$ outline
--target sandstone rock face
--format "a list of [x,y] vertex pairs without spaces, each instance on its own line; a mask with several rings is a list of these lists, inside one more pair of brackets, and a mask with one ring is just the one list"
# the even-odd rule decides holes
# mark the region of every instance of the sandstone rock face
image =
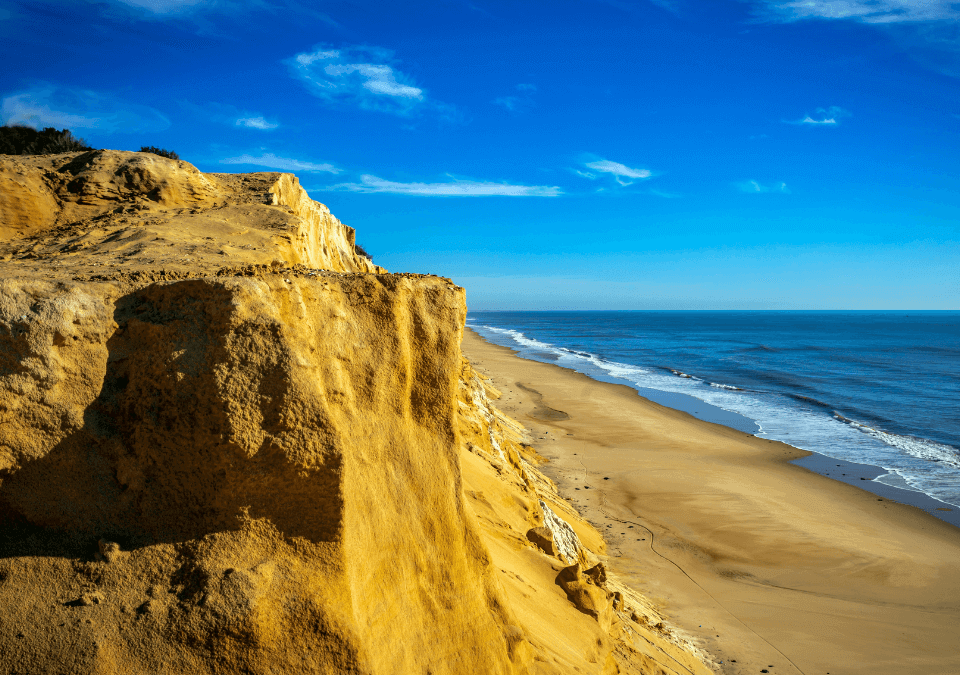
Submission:
[[59,207],[54,194],[44,180],[44,172],[36,167],[26,165],[19,161],[0,162],[0,212],[3,216],[0,220],[0,239],[8,239],[48,228],[54,224]]
[[[104,581],[101,601],[37,608],[12,602],[32,585],[35,596],[85,595],[44,578],[30,580],[8,564],[0,572],[0,637],[13,630],[63,641],[77,631],[70,621],[80,605],[94,627],[80,629],[109,659],[149,673],[170,658],[179,672],[215,672],[217,663],[264,672],[274,665],[332,672],[516,672],[504,631],[509,622],[476,530],[464,514],[454,422],[460,334],[465,312],[463,291],[445,280],[397,275],[304,277],[287,272],[260,277],[204,279],[154,284],[122,296],[113,286],[3,281],[0,321],[6,361],[0,380],[4,400],[0,500],[4,520],[32,536],[36,529],[101,540],[101,561],[89,564]],[[26,638],[3,646],[53,672],[60,655]],[[77,669],[101,672],[100,657]],[[48,627],[67,622],[53,637]],[[142,651],[149,633],[152,650]]]

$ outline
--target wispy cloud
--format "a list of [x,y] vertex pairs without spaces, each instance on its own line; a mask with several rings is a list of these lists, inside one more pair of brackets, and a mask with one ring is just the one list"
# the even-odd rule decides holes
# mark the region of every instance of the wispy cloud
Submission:
[[[635,13],[639,11],[638,3],[630,0],[598,0],[599,2],[609,5],[627,12]],[[679,14],[679,10],[680,0],[647,0],[649,3],[674,14]]]
[[211,102],[200,104],[195,104],[188,101],[180,101],[180,107],[199,118],[230,126],[265,131],[277,129],[280,125],[277,121],[268,119],[263,115],[253,111],[241,109],[229,103]]
[[871,25],[884,31],[902,51],[924,66],[948,76],[960,78],[960,3],[955,0],[741,0],[753,4],[753,12],[758,21],[772,23],[788,23],[813,20],[828,21],[850,21]]
[[537,87],[532,84],[521,83],[514,87],[516,94],[495,98],[493,104],[500,106],[511,112],[516,113],[524,111],[534,106],[533,94],[537,91]]
[[309,162],[296,159],[279,157],[271,152],[257,156],[246,154],[219,160],[221,164],[244,165],[250,165],[287,171],[324,172],[336,174],[340,173],[341,169],[329,163],[321,163]]
[[276,21],[279,15],[284,15],[287,19],[304,23],[312,21],[319,21],[340,29],[338,22],[310,5],[322,3],[308,3],[301,0],[86,0],[99,7],[104,15],[113,18],[153,21],[188,21],[198,29],[200,34],[211,35],[222,35],[223,23],[231,21],[253,22],[252,14],[272,15],[271,20]]
[[601,159],[584,163],[585,168],[590,170],[573,169],[576,174],[588,179],[595,180],[601,176],[597,174],[604,174],[612,176],[621,186],[628,186],[639,180],[644,180],[652,177],[653,173],[647,169],[632,168],[621,163],[605,159]]
[[198,5],[203,3],[203,0],[116,0],[122,4],[151,12],[155,14],[168,14],[190,9]]
[[406,116],[425,110],[431,109],[450,112],[452,107],[429,99],[426,91],[415,83],[414,79],[400,70],[392,51],[378,47],[354,46],[339,48],[320,46],[313,51],[301,53],[286,61],[292,75],[303,82],[313,94],[331,104],[354,105],[366,110],[372,110]]
[[0,119],[5,124],[22,124],[39,128],[44,127],[68,128],[72,130],[90,129],[105,133],[134,133],[162,131],[170,126],[168,118],[153,108],[124,101],[110,94],[81,89],[44,84],[31,89],[14,93],[4,97],[0,103]]
[[880,24],[943,21],[955,21],[960,18],[960,4],[953,0],[759,0],[758,12],[763,19],[786,22],[814,19],[854,20],[866,23]]
[[740,190],[745,193],[754,194],[768,193],[789,194],[790,191],[784,182],[778,183],[767,186],[755,180],[747,180],[734,185]]
[[345,183],[333,186],[327,189],[363,193],[385,193],[421,196],[456,197],[481,197],[498,196],[521,197],[555,197],[563,194],[561,188],[554,186],[535,186],[459,179],[453,178],[447,182],[429,183],[418,182],[406,183],[390,181],[371,175],[362,175],[359,183]]
[[241,117],[236,119],[235,124],[236,126],[260,130],[272,130],[278,128],[279,124],[267,120],[261,116],[255,116],[253,117]]
[[668,192],[655,189],[650,189],[649,193],[655,196],[667,199],[674,199],[681,198],[683,195],[679,193],[672,192]]
[[808,114],[801,119],[797,120],[786,120],[785,122],[789,124],[793,124],[819,126],[835,126],[839,124],[839,120],[852,115],[850,112],[840,107],[834,106],[829,108],[817,108],[815,117]]

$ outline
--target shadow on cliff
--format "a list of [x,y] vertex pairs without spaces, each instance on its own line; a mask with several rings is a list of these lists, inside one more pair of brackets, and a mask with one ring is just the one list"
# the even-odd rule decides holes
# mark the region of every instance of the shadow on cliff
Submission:
[[83,426],[70,432],[43,456],[0,478],[0,557],[35,556],[91,557],[100,537],[119,542],[124,549],[199,539],[210,533],[240,529],[246,519],[267,519],[286,537],[318,542],[336,540],[342,527],[341,461],[336,433],[323,410],[302,401],[291,373],[291,357],[279,336],[283,327],[261,319],[238,322],[230,315],[231,291],[198,280],[153,285],[118,299],[113,317],[119,328],[107,342],[108,362],[99,396],[85,409]]

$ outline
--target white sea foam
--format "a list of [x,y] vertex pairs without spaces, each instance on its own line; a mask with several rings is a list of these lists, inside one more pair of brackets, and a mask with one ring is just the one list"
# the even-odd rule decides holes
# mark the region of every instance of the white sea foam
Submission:
[[922,492],[908,483],[899,473],[893,472],[876,477],[873,481],[898,488],[918,492]]
[[482,327],[499,334],[507,335],[520,345],[530,347],[549,352],[559,352],[559,350],[552,345],[535,340],[527,337],[522,333],[518,331],[510,329],[502,329],[488,326]]
[[895,434],[883,431],[844,417],[835,413],[835,418],[864,433],[875,438],[888,445],[902,450],[917,458],[933,462],[943,462],[960,470],[960,453],[956,448],[925,439],[904,435]]
[[603,375],[624,380],[638,387],[691,395],[712,405],[754,420],[760,428],[756,435],[845,461],[871,464],[883,468],[896,478],[879,481],[922,492],[947,503],[960,507],[960,455],[955,448],[924,439],[894,434],[837,416],[833,417],[782,394],[745,391],[732,385],[708,382],[677,370],[647,369],[639,366],[605,360],[594,354],[563,348],[531,338],[518,331],[474,323],[474,327],[499,341],[509,340],[523,352],[525,347],[541,354],[549,354],[560,365],[588,374]]

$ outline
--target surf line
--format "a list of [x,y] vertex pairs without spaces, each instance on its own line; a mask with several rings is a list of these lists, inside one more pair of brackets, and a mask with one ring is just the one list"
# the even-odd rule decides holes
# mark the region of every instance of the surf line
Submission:
[[589,485],[587,481],[587,470],[580,456],[577,457],[582,469],[584,485],[599,492],[600,502],[598,509],[609,519],[617,522],[639,526],[649,533],[651,539],[650,550],[656,555],[676,568],[698,588],[706,595],[712,599],[716,605],[778,653],[802,675],[806,675],[804,671],[777,647],[732,612],[712,594],[708,591],[677,563],[656,550],[654,532],[646,525],[641,522],[626,520],[609,514],[604,508],[605,498],[604,489]]

